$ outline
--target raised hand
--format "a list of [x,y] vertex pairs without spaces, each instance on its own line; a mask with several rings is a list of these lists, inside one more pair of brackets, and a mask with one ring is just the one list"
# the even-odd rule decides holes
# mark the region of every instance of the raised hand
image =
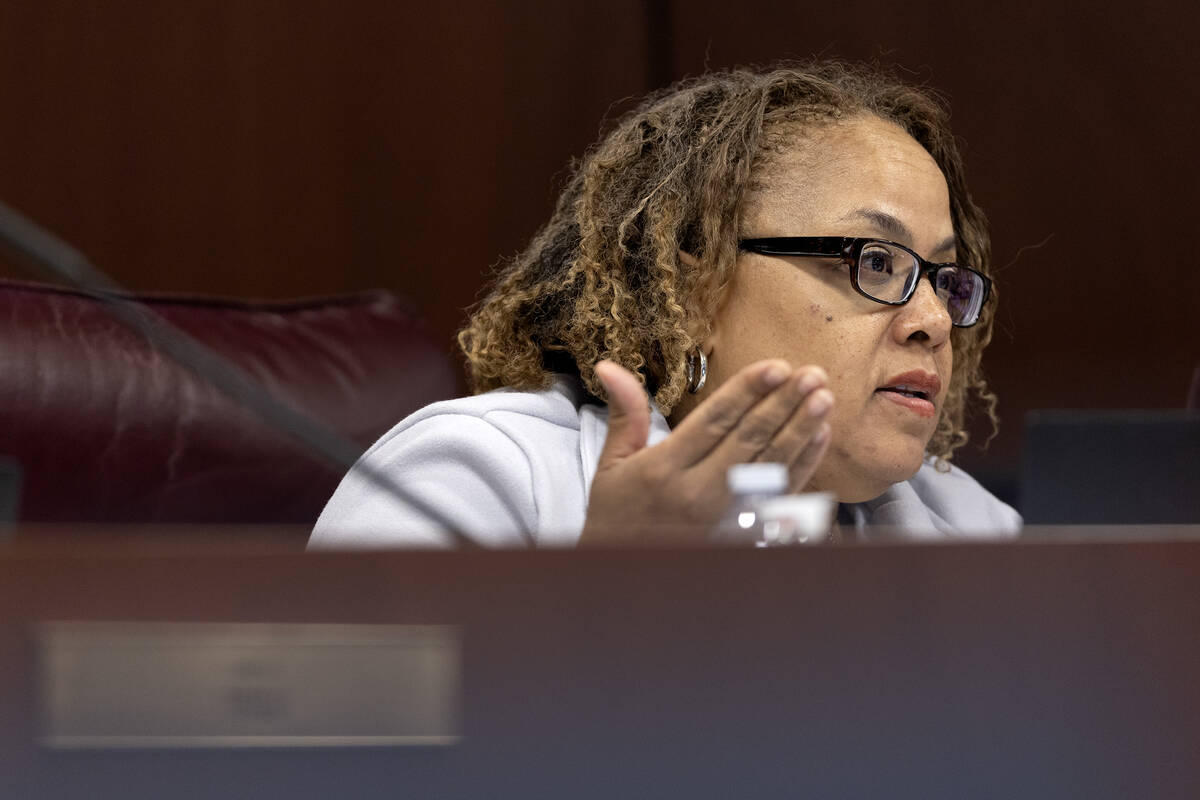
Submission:
[[607,390],[609,402],[609,428],[590,493],[586,522],[579,544],[612,544],[653,541],[683,536],[702,542],[731,501],[725,477],[730,465],[760,460],[789,464],[792,491],[801,491],[807,484],[829,445],[830,429],[825,420],[834,401],[823,370],[813,365],[794,369],[781,359],[754,363],[737,373],[690,413],[662,443],[646,448],[650,422],[649,399],[636,376],[611,361],[596,364],[596,375]]

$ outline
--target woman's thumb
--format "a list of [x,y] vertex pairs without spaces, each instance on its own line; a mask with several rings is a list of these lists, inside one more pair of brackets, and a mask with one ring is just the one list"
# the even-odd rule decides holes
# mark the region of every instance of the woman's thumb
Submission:
[[595,365],[595,374],[608,394],[609,421],[606,440],[599,460],[599,469],[633,454],[646,447],[650,424],[649,399],[640,381],[630,372],[613,361],[605,359]]

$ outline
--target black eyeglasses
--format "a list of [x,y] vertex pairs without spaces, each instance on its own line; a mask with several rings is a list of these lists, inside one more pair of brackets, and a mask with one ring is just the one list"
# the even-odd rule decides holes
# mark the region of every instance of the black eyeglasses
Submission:
[[975,324],[990,293],[991,282],[988,277],[968,267],[952,263],[933,263],[925,260],[908,248],[890,241],[868,238],[832,237],[772,237],[740,240],[739,246],[744,250],[770,256],[823,257],[839,258],[850,267],[849,273],[852,286],[857,292],[871,300],[888,305],[903,305],[909,301],[918,287],[922,275],[928,276],[936,294],[945,304],[954,327],[969,327]]

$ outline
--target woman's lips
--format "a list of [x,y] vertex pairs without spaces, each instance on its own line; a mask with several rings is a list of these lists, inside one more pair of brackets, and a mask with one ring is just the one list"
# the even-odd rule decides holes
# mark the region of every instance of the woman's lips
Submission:
[[936,413],[935,401],[941,390],[941,380],[936,374],[917,369],[893,376],[877,389],[876,393],[895,403],[912,411],[922,417],[933,417]]
[[923,397],[907,394],[897,390],[882,388],[876,390],[876,394],[913,412],[922,417],[930,418],[936,415],[936,409],[934,403]]

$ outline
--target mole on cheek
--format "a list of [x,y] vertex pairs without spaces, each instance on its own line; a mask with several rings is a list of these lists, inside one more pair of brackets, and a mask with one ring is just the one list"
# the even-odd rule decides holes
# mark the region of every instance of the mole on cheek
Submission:
[[828,322],[832,322],[834,318],[833,317],[832,315],[826,315],[825,320],[828,324]]

